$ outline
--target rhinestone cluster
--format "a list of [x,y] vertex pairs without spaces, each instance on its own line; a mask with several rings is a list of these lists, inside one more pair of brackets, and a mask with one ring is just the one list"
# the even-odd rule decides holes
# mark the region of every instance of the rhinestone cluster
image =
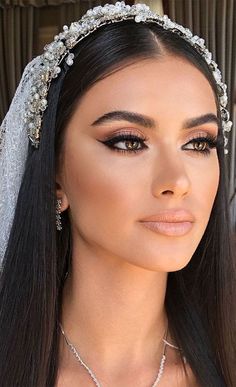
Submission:
[[151,11],[149,7],[145,4],[126,5],[124,1],[113,4],[107,4],[103,6],[97,6],[87,11],[79,21],[71,23],[70,27],[64,26],[63,31],[54,37],[54,41],[44,47],[44,52],[41,56],[41,62],[39,67],[31,69],[31,74],[34,79],[29,98],[27,102],[25,117],[25,123],[28,136],[33,146],[38,148],[40,140],[40,134],[43,114],[47,107],[47,98],[48,92],[52,79],[58,77],[61,71],[60,64],[64,59],[68,66],[73,66],[74,54],[70,52],[76,45],[80,41],[95,30],[103,25],[124,20],[132,19],[136,22],[150,22],[155,23],[179,35],[188,42],[203,56],[212,72],[217,85],[223,128],[225,154],[229,153],[226,147],[228,140],[226,136],[226,132],[230,132],[233,122],[229,120],[229,113],[226,109],[227,102],[226,85],[222,81],[221,73],[217,65],[212,59],[212,55],[205,46],[204,40],[197,36],[192,34],[190,30],[170,20],[167,15],[161,16]]

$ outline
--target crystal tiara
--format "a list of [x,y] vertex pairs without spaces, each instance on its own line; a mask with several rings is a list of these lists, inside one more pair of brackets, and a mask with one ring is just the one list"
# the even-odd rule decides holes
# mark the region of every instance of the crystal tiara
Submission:
[[229,119],[229,113],[226,109],[227,102],[226,85],[222,81],[221,73],[217,65],[212,59],[212,55],[205,46],[204,40],[196,35],[193,36],[192,32],[188,29],[170,20],[167,15],[161,16],[151,11],[149,7],[145,4],[126,5],[124,1],[113,4],[107,4],[103,6],[97,6],[87,11],[79,21],[71,23],[70,27],[64,26],[63,31],[54,37],[54,41],[44,47],[44,52],[40,57],[40,66],[32,66],[30,74],[33,78],[32,85],[25,109],[24,122],[29,139],[34,147],[39,148],[40,136],[43,114],[47,107],[47,97],[52,79],[58,77],[61,71],[60,64],[64,59],[68,66],[73,66],[74,54],[70,52],[80,41],[100,27],[106,24],[132,19],[138,23],[142,22],[155,23],[159,25],[165,29],[177,34],[190,43],[203,57],[207,63],[216,81],[220,106],[224,139],[224,153],[228,153],[226,147],[228,140],[226,136],[226,132],[230,132],[232,123]]

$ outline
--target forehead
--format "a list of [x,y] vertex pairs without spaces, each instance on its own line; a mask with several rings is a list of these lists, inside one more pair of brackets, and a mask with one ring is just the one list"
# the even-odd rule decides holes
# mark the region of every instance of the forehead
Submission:
[[80,113],[92,115],[95,119],[97,115],[107,111],[116,109],[137,110],[144,114],[156,116],[160,118],[168,115],[173,117],[180,116],[184,119],[211,112],[216,114],[217,110],[214,93],[209,82],[204,75],[191,63],[181,58],[170,56],[166,56],[158,59],[147,59],[138,61],[122,68],[107,76],[93,85],[84,95],[81,100],[79,106]]

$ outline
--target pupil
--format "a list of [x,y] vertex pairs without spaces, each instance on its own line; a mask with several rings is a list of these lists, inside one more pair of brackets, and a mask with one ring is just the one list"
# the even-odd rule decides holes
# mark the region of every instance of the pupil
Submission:
[[136,144],[137,146],[138,142],[136,141],[128,141],[127,140],[126,145],[129,149],[136,148],[136,146],[131,147],[133,146],[130,144]]
[[196,145],[195,149],[200,150],[204,150],[205,149],[205,145],[207,144],[203,143],[202,143],[198,142],[200,143],[195,143],[195,147]]

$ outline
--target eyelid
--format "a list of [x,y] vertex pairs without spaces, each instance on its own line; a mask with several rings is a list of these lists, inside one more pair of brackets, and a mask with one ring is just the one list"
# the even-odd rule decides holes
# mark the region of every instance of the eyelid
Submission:
[[[136,136],[146,141],[150,140],[149,139],[145,132],[145,134],[142,133],[136,129],[130,129],[124,128],[126,129],[118,129],[114,132],[107,134],[104,138],[104,140],[108,140],[116,136],[123,135],[131,135]],[[195,131],[192,131],[188,136],[192,139],[200,137],[205,137],[209,136],[213,137],[217,137],[219,135],[218,131],[216,134],[210,130],[199,129],[195,129]]]
[[195,140],[197,141],[201,139],[205,139],[213,142],[219,143],[221,139],[221,135],[217,133],[217,134],[209,132],[203,134],[199,133],[195,134],[191,137],[188,140],[185,144],[187,144]]
[[188,131],[184,131],[187,136],[192,137],[196,137],[194,136],[200,137],[204,137],[208,135],[210,136],[214,136],[214,137],[218,135],[219,131],[219,130],[216,131],[208,128],[204,129],[205,128],[195,128],[195,129]]
[[137,137],[145,141],[148,141],[149,139],[150,138],[143,134],[142,134],[139,132],[135,131],[135,129],[120,129],[116,131],[111,133],[111,134],[106,135],[104,139],[105,141],[108,140],[124,135],[128,135],[132,136]]
[[219,135],[219,131],[217,130],[216,132],[212,130],[206,129],[196,129],[189,132],[187,136],[189,136],[191,138],[211,136],[215,137]]

